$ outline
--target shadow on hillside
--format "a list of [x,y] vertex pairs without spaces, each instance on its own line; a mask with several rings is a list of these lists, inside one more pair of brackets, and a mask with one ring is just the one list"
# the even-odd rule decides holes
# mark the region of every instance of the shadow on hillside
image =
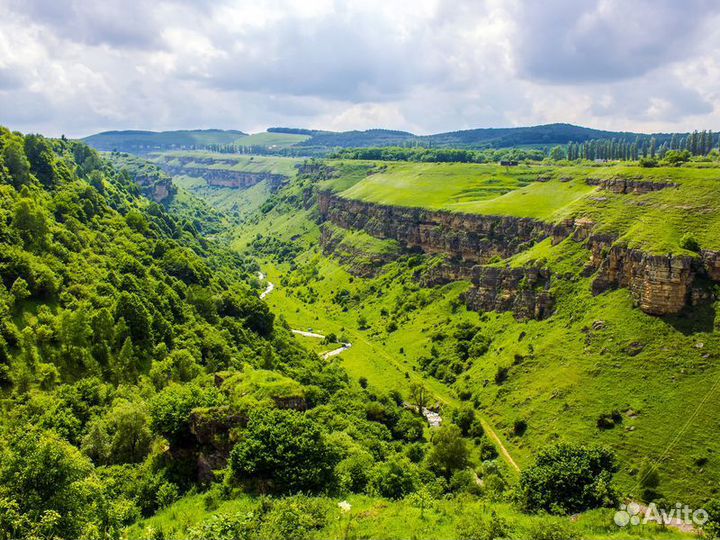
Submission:
[[711,303],[707,303],[688,308],[678,315],[672,316],[664,316],[663,320],[677,330],[685,335],[690,335],[698,333],[708,333],[714,330],[715,311]]

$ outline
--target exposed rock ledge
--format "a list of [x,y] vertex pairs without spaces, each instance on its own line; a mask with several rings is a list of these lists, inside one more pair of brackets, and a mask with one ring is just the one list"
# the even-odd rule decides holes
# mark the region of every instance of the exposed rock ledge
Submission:
[[585,182],[589,185],[595,185],[599,186],[603,189],[616,193],[625,194],[641,194],[653,192],[668,188],[674,188],[678,185],[674,183],[658,182],[621,178],[604,179],[592,178],[587,178]]
[[336,225],[348,229],[360,229],[375,237],[396,240],[405,248],[420,248],[425,253],[441,253],[473,263],[485,263],[495,257],[506,258],[526,249],[532,244],[550,237],[557,243],[572,233],[573,229],[572,221],[561,225],[554,225],[527,218],[518,218],[435,211],[417,208],[389,206],[342,198],[327,192],[319,192],[318,203],[321,215]]
[[418,248],[427,253],[441,253],[450,257],[450,262],[434,270],[429,279],[437,283],[457,279],[469,279],[476,285],[466,296],[467,304],[474,309],[516,310],[519,317],[542,318],[548,316],[552,308],[552,298],[549,292],[551,274],[527,268],[513,269],[482,266],[495,257],[507,258],[548,237],[555,243],[570,236],[577,241],[586,241],[591,253],[588,269],[596,275],[592,289],[596,294],[617,286],[630,289],[637,306],[648,314],[659,315],[677,314],[687,307],[711,299],[711,294],[701,283],[705,280],[720,281],[720,252],[704,251],[700,256],[654,255],[615,244],[616,238],[592,234],[593,224],[586,220],[568,221],[556,226],[530,219],[454,213],[416,208],[386,206],[342,198],[323,191],[317,197],[321,215],[336,225],[347,229],[361,229],[375,237],[395,239],[407,248]]
[[279,188],[281,184],[287,180],[286,176],[278,174],[262,173],[251,173],[224,169],[197,167],[172,166],[165,163],[160,163],[161,168],[170,175],[186,175],[205,179],[208,185],[214,187],[245,188],[251,187],[263,181],[268,180],[272,190]]
[[720,277],[720,258],[716,252],[704,252],[702,257],[667,255],[653,255],[621,245],[613,245],[613,238],[605,236],[591,236],[589,240],[591,255],[590,267],[598,272],[592,286],[594,294],[598,294],[611,288],[620,287],[629,289],[638,307],[648,314],[659,315],[677,314],[688,306],[694,306],[711,299],[711,292],[701,284],[702,278],[716,280]]

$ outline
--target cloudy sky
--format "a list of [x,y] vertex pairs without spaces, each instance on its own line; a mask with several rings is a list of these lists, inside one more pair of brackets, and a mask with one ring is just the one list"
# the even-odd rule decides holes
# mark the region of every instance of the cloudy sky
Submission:
[[720,129],[720,3],[710,0],[179,0],[0,0],[0,124],[23,131],[80,136],[107,129],[233,128],[252,132],[279,125],[343,130],[382,127],[407,130],[422,134],[457,129],[569,122],[601,128],[640,131]]

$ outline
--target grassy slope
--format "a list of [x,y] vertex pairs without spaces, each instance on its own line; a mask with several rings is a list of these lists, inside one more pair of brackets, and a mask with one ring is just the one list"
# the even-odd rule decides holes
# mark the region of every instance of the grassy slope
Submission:
[[278,148],[291,146],[309,139],[309,135],[261,132],[242,137],[235,141],[234,144],[252,146],[262,146]]
[[[602,167],[574,167],[551,168],[542,166],[505,168],[497,165],[389,163],[385,169],[359,180],[342,177],[334,182],[342,196],[378,203],[517,217],[527,217],[556,222],[572,217],[585,217],[596,223],[596,231],[613,233],[633,247],[638,247],[654,253],[689,253],[680,248],[680,239],[687,233],[692,233],[704,249],[720,249],[720,168],[683,167],[677,168],[644,168],[622,165]],[[678,187],[641,195],[625,195],[609,193],[586,183],[587,178],[605,179],[622,178],[655,182],[674,182]],[[531,182],[539,176],[549,178],[548,182]]]
[[[386,540],[402,538],[440,538],[447,539],[456,537],[456,525],[469,515],[488,517],[494,511],[511,525],[517,538],[529,538],[534,524],[543,518],[518,513],[513,507],[507,504],[481,502],[474,499],[434,501],[421,510],[420,505],[412,500],[392,501],[359,495],[351,495],[346,500],[352,505],[349,514],[343,514],[333,501],[328,502],[332,509],[328,516],[326,526],[311,536],[318,539],[369,538],[376,540]],[[184,538],[188,529],[195,526],[213,514],[225,514],[246,513],[252,509],[256,500],[248,496],[244,496],[220,503],[218,509],[207,511],[203,495],[188,496],[149,519],[144,520],[126,530],[128,538],[151,538],[154,531],[163,530],[165,537]],[[621,530],[612,524],[612,510],[599,510],[584,514],[569,526],[577,536],[586,539],[617,539],[638,538],[647,539],[696,538],[691,535],[684,535],[673,529],[665,530],[647,524]],[[569,522],[568,518],[557,518],[557,522]]]

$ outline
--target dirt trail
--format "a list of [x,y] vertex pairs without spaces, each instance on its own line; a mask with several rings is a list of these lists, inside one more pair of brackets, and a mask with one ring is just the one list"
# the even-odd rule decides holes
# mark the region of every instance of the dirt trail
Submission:
[[[260,299],[263,299],[274,290],[274,284],[268,281],[267,284],[266,288],[259,296]],[[258,277],[261,281],[265,279],[265,275],[261,272],[259,270],[258,275]]]
[[[321,354],[321,358],[327,359],[340,354],[351,347],[352,343],[342,343],[341,347]],[[291,329],[292,333],[306,337],[313,338],[323,339],[327,336],[310,331],[306,331],[295,329]],[[268,280],[266,288],[259,296],[260,299],[265,299],[267,295],[271,293],[274,289],[274,284]],[[260,271],[258,273],[258,278],[262,281],[267,277]]]

